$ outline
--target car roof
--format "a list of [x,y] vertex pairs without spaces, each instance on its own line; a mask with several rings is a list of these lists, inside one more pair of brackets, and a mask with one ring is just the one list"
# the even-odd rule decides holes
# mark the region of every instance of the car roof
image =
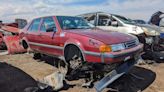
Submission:
[[44,16],[35,18],[32,20],[41,18],[54,17],[80,17],[78,16],[72,16],[60,15],[54,15],[50,16]]
[[82,14],[76,16],[85,17],[89,17],[93,15],[94,14],[98,14],[96,13],[101,14],[103,14],[116,16],[122,16],[120,15],[114,14],[103,12],[97,11],[99,12],[93,12]]

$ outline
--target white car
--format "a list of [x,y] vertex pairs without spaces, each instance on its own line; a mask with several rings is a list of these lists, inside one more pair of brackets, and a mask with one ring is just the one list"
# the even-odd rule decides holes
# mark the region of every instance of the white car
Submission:
[[128,20],[128,19],[122,16],[111,14],[99,12],[94,12],[96,13],[91,13],[80,15],[82,17],[86,19],[91,23],[95,25],[97,27],[104,30],[118,31],[119,32],[131,34],[138,35],[144,33],[143,29],[139,26],[133,24],[135,23]]
[[[80,15],[79,16],[84,18],[92,24],[98,28],[108,31],[115,31],[130,34],[132,34],[138,37],[139,41],[144,44],[144,50],[147,51],[158,51],[156,52],[163,51],[164,49],[164,47],[160,45],[161,41],[162,40],[159,40],[160,33],[164,33],[163,32],[160,27],[154,26],[156,25],[142,24],[138,24],[134,21],[128,18],[118,15],[105,13],[103,12],[97,12],[93,13],[89,13]],[[152,45],[153,47],[154,48],[160,48],[160,50],[155,50],[155,49],[152,50]],[[161,26],[162,24],[164,22],[161,22]]]

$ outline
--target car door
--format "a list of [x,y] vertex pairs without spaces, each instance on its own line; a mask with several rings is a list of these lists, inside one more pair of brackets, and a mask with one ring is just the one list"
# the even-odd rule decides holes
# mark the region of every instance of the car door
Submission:
[[53,54],[57,55],[60,53],[58,53],[60,49],[58,49],[60,38],[57,32],[58,32],[55,22],[54,17],[47,17],[43,18],[42,24],[41,24],[39,33],[38,38],[40,41],[40,46],[41,46],[39,50],[47,54]]
[[40,25],[41,20],[39,17],[38,19],[34,19],[30,26],[29,27],[26,33],[25,34],[28,40],[28,42],[31,48],[35,50],[38,50],[39,49],[39,45],[36,44],[39,43],[39,39],[37,38],[38,34],[38,30]]

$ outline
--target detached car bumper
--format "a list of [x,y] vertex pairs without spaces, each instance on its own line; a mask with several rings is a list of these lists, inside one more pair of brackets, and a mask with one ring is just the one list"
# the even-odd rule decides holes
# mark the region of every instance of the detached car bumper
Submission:
[[97,83],[95,84],[94,88],[95,88],[97,92],[102,92],[102,90],[112,83],[123,75],[127,73],[128,73],[128,72],[133,66],[136,62],[132,60],[128,60],[130,61],[124,63],[115,69],[110,72],[103,78]]
[[139,44],[138,46],[128,49],[122,50],[123,51],[114,52],[106,53],[102,53],[90,52],[86,51],[84,52],[85,54],[86,60],[89,62],[105,63],[114,63],[124,61],[126,61],[133,58],[135,59],[139,59],[137,58],[141,55],[140,54],[143,50],[143,44]]

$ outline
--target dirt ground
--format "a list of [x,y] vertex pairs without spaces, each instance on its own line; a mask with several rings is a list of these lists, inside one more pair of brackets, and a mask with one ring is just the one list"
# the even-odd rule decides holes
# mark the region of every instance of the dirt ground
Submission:
[[[34,79],[37,80],[39,75],[45,75],[54,71],[55,68],[52,66],[46,63],[43,63],[46,61],[51,61],[51,58],[46,58],[40,61],[42,61],[42,62],[38,62],[31,57],[34,55],[30,54],[17,54],[15,55],[6,55],[0,56],[0,62],[7,62],[5,63],[0,63],[0,76],[3,76],[1,77],[0,78],[0,92],[4,92],[1,90],[7,89],[7,86],[8,88],[9,91],[3,91],[6,92],[22,92],[20,91],[13,91],[16,90],[24,90],[22,89],[30,86],[36,86],[36,81],[35,83]],[[164,92],[164,63],[154,63],[156,64],[146,65],[148,64],[144,65],[137,66],[139,65],[134,66],[129,73],[123,76],[110,85],[108,85],[110,86],[103,91],[105,92],[131,92],[142,92],[140,91],[147,92]],[[64,88],[59,91],[61,92],[95,92],[94,88],[84,88],[80,86],[83,80],[81,79],[78,80],[67,82],[67,84]],[[40,70],[45,72],[37,72],[38,69],[42,69]],[[8,73],[6,72],[13,71],[13,73]],[[16,77],[13,75],[17,75],[17,78],[13,78]],[[41,91],[44,92],[49,92],[47,91]],[[9,67],[13,67],[9,69],[8,70]],[[19,71],[20,72],[15,72],[15,71]],[[12,86],[10,87],[9,88],[8,86]],[[11,80],[15,79],[14,80],[14,81]],[[26,70],[24,71],[21,70]],[[9,85],[6,84],[11,84]]]

